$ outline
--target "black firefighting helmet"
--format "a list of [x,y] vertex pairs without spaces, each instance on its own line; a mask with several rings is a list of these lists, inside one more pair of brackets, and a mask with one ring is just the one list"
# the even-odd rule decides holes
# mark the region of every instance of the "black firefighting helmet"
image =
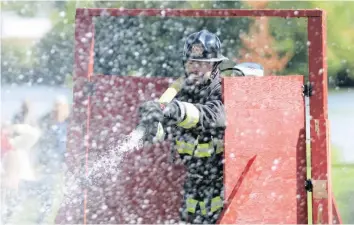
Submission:
[[192,34],[188,36],[185,42],[183,54],[183,64],[188,60],[198,61],[211,62],[216,62],[220,63],[225,60],[229,59],[221,54],[221,43],[218,37],[214,34],[206,30],[202,30]]

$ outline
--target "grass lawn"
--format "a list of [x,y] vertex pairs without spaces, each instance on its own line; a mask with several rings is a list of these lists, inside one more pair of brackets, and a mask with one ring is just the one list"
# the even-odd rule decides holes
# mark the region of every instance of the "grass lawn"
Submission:
[[[338,150],[335,146],[331,146],[332,150],[332,189],[337,205],[340,216],[342,219],[343,224],[354,224],[354,164],[341,164],[341,157]],[[308,198],[308,206],[309,224],[312,224],[312,218],[309,216],[312,215],[312,204],[311,200],[312,196],[312,193],[309,193]],[[309,179],[311,177],[310,172],[310,165],[308,165],[307,170]],[[307,152],[307,160],[310,160],[309,150]]]

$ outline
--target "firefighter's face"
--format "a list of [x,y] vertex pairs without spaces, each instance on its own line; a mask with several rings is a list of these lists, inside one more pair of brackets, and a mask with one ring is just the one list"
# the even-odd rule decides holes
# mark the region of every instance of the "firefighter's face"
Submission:
[[192,79],[196,81],[200,81],[203,80],[208,79],[213,69],[214,63],[212,62],[204,62],[188,60],[185,65],[185,69],[189,79]]

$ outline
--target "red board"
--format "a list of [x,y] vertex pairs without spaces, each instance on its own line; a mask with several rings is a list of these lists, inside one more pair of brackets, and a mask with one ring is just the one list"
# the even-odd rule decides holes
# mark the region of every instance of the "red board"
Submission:
[[[224,99],[227,115],[227,130],[225,138],[225,191],[227,200],[233,192],[234,197],[230,199],[229,206],[219,223],[232,223],[253,224],[268,223],[277,224],[281,223],[290,224],[307,223],[307,199],[304,184],[306,177],[305,114],[304,101],[302,94],[303,76],[270,76],[268,77],[257,77],[224,78]],[[249,166],[247,174],[241,177],[242,172]],[[250,160],[254,160],[250,166]],[[233,191],[236,185],[237,191]]]
[[[86,214],[87,222],[97,224],[104,220],[112,224],[143,223],[162,223],[173,220],[178,221],[178,212],[181,201],[181,193],[184,171],[182,166],[169,163],[170,150],[168,143],[164,143],[130,152],[124,153],[124,159],[117,162],[117,171],[112,175],[100,170],[102,177],[95,180],[95,187],[88,189],[87,204],[88,213]],[[166,79],[108,76],[95,76],[91,78],[95,85],[95,94],[91,97],[90,132],[89,136],[91,145],[89,151],[89,171],[95,164],[100,163],[99,159],[111,150],[116,151],[117,141],[130,133],[136,126],[138,122],[137,113],[138,106],[144,102],[159,97],[167,89],[170,79]]]

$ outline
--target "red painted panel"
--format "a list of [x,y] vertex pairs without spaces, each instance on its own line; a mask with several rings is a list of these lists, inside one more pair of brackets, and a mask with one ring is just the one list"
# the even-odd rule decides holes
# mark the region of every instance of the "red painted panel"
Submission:
[[[184,174],[183,166],[170,164],[168,160],[170,152],[169,145],[165,144],[148,147],[124,154],[124,159],[118,162],[115,177],[100,170],[97,174],[102,173],[103,177],[95,179],[96,185],[88,190],[87,217],[87,223],[98,223],[105,220],[111,223],[162,223],[171,219],[178,220],[178,210],[181,203],[181,193]],[[93,80],[96,88],[95,95],[91,97],[90,137],[89,162],[89,170],[98,163],[101,155],[111,150],[115,150],[117,141],[132,131],[137,124],[137,107],[144,101],[159,97],[168,86],[169,79],[127,77],[111,76],[94,76]],[[102,210],[106,206],[108,211]]]
[[253,77],[231,78],[224,78],[224,98],[227,115],[228,124],[225,140],[226,145],[225,154],[225,178],[226,199],[230,195],[246,165],[252,157],[256,156],[251,172],[247,174],[245,179],[246,183],[242,183],[237,193],[230,204],[229,210],[219,222],[224,223],[248,223],[252,224],[267,223],[286,223],[290,224],[301,223],[307,223],[307,198],[303,183],[306,178],[305,119],[304,99],[302,95],[303,76],[269,76],[257,78]]
[[259,176],[261,171],[256,169],[255,163],[256,155],[248,161],[237,182],[227,199],[224,206],[226,210],[223,211],[219,219],[218,223],[225,224],[232,224],[239,217],[238,213],[239,211],[235,207],[242,205],[248,199],[243,196],[251,194],[252,190],[253,180],[257,180]]

